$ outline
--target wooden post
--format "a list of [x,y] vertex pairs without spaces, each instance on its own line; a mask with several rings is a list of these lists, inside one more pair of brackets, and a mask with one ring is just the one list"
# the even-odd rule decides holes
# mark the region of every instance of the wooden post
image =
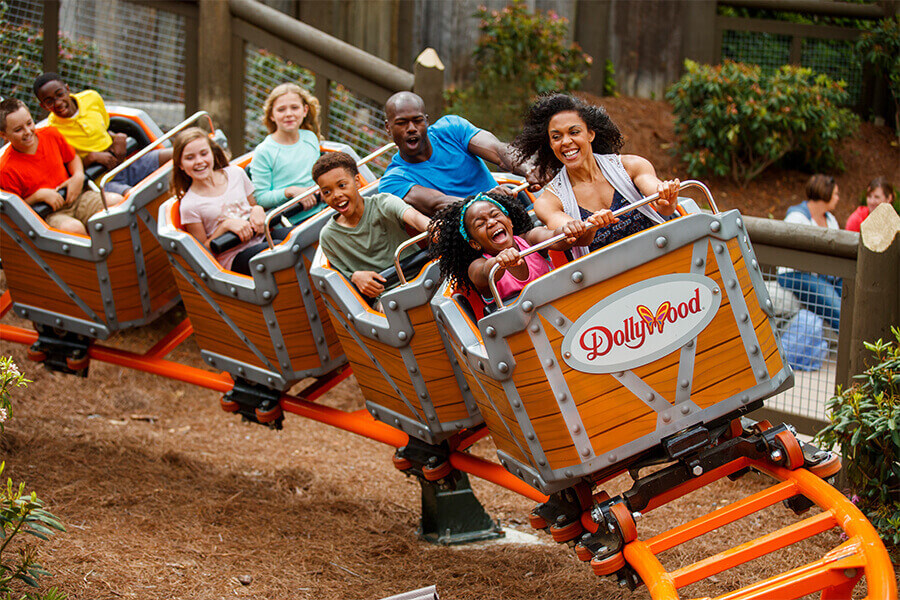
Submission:
[[231,122],[233,101],[239,103],[242,95],[235,98],[231,96],[232,62],[233,54],[232,49],[231,18],[229,3],[219,0],[199,0],[199,13],[197,33],[197,45],[201,50],[197,56],[197,84],[199,105],[210,113],[216,126],[224,128],[231,147],[243,135],[243,131],[231,131],[235,127]]
[[444,104],[443,94],[444,86],[444,66],[434,48],[427,48],[417,57],[414,67],[414,78],[413,91],[423,99],[430,122],[434,122],[443,114]]
[[716,21],[716,0],[696,0],[684,3],[682,9],[684,13],[684,21],[682,25],[683,42],[682,47],[682,58],[705,64],[717,64],[721,60],[716,51],[719,46],[717,36],[721,34],[717,32]]
[[609,34],[610,0],[577,0],[575,9],[574,28],[574,41],[580,45],[583,51],[592,57],[592,63],[588,70],[587,75],[581,86],[581,90],[600,96],[604,95],[604,87],[606,62],[610,55],[609,44]]
[[861,226],[857,263],[857,272],[850,356],[850,375],[862,373],[871,359],[870,354],[863,346],[863,342],[871,342],[878,339],[893,340],[891,326],[900,326],[900,217],[889,204],[882,204],[874,210]]
[[229,141],[229,147],[234,157],[244,153],[245,114],[244,103],[246,96],[244,89],[244,84],[246,65],[246,41],[235,35],[231,39],[230,97],[227,104],[229,125],[226,130],[226,135]]
[[315,80],[314,95],[319,100],[320,108],[320,127],[321,135],[327,139],[329,135],[330,125],[329,113],[330,105],[330,88],[331,80],[325,76],[317,74]]
[[198,86],[199,80],[198,19],[185,16],[184,20],[185,34],[184,63],[185,67],[184,84],[184,101],[185,107],[184,114],[185,118],[197,111],[200,106],[199,90]]
[[45,0],[43,8],[43,48],[42,65],[44,72],[57,72],[58,68],[58,60],[59,14],[60,4],[59,0]]

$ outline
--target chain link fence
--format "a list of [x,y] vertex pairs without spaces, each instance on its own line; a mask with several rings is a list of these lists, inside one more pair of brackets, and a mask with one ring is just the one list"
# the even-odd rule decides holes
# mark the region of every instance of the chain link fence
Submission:
[[[97,90],[108,104],[126,104],[145,110],[165,129],[184,119],[184,41],[186,36],[184,18],[167,11],[117,0],[61,0],[59,15],[59,65],[57,70],[73,91],[89,88]],[[0,31],[0,55],[5,56],[6,68],[3,83],[3,95],[15,96],[27,102],[37,118],[47,116],[33,97],[30,85],[43,70],[43,3],[38,0],[6,0]]]
[[[763,268],[763,276],[775,311],[775,329],[787,359],[794,372],[795,387],[765,401],[768,408],[821,421],[827,421],[826,404],[834,394],[837,365],[838,331],[834,312],[830,303],[823,297],[790,289],[801,289],[798,279],[810,277],[824,281],[832,279],[823,275],[797,272],[769,266]],[[840,284],[831,283],[839,290]],[[837,298],[839,306],[840,294],[838,290]]]
[[[855,51],[855,41],[807,37],[802,39],[799,61],[800,66],[810,68],[815,72],[824,74],[836,81],[841,80],[845,81],[848,94],[847,106],[855,106],[860,100],[863,84],[862,65]],[[791,62],[792,36],[788,35],[748,31],[724,30],[722,34],[721,59],[757,65],[765,71],[773,71],[782,66]]]

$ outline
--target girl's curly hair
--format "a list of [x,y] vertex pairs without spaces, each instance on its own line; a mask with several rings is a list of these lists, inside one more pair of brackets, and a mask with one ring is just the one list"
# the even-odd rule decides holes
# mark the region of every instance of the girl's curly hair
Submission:
[[[473,261],[482,256],[482,252],[471,247],[459,232],[460,210],[475,196],[470,196],[465,199],[453,203],[438,211],[430,221],[429,231],[432,242],[429,247],[429,252],[432,259],[439,261],[441,275],[449,281],[452,286],[461,291],[467,290],[476,291],[468,277],[468,268]],[[486,195],[505,208],[512,223],[514,235],[520,236],[534,227],[532,220],[525,209],[516,198],[489,191]]]
[[618,128],[602,107],[591,105],[578,98],[566,94],[554,93],[541,96],[529,109],[525,119],[522,131],[511,144],[520,160],[527,160],[533,157],[541,181],[548,182],[562,169],[562,164],[554,154],[549,143],[548,126],[552,117],[561,112],[575,111],[595,135],[591,145],[595,154],[611,154],[620,152],[625,140]]

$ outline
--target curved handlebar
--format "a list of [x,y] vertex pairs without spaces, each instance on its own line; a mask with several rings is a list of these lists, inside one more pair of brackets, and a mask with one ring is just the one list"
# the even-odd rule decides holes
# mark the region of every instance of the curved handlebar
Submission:
[[184,129],[195,121],[205,116],[207,118],[209,126],[211,132],[215,132],[211,118],[207,111],[197,111],[175,127],[140,150],[106,173],[101,179],[99,185],[99,189],[101,197],[105,210],[108,210],[104,189],[106,184],[126,168],[139,159],[157,147],[160,143],[169,139]]
[[[714,214],[718,214],[719,210],[708,187],[700,181],[694,180],[689,180],[681,183],[679,187],[679,191],[689,188],[696,188],[703,192],[709,202]],[[498,309],[503,309],[504,305],[496,286],[496,275],[503,267],[498,263],[492,267],[488,277],[488,281],[491,292]],[[520,257],[523,258],[533,253],[547,248],[565,239],[567,234],[562,233],[533,246],[520,253]],[[618,217],[657,200],[660,193],[656,193],[643,198],[639,201],[613,212],[613,217]],[[589,229],[594,228],[590,224]]]
[[[405,241],[398,246],[394,254],[394,265],[399,277],[400,285],[405,285],[407,281],[400,264],[400,256],[404,250],[414,244],[418,244],[422,240],[427,238],[429,232],[425,231]],[[529,184],[526,182],[512,188],[511,193],[516,194],[528,188]]]
[[[270,224],[275,217],[279,216],[292,207],[296,205],[303,199],[319,191],[320,187],[316,185],[310,188],[301,194],[292,198],[287,202],[275,208],[266,214],[264,233],[270,250],[274,248],[274,243],[271,235]],[[390,142],[361,159],[356,163],[357,167],[362,166],[396,147],[396,143]]]

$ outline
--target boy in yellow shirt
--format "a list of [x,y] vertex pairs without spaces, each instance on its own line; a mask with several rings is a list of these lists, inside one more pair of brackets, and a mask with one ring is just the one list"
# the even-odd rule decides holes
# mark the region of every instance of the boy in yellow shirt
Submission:
[[[34,81],[33,90],[42,107],[51,113],[48,119],[49,125],[57,129],[80,156],[85,166],[98,163],[109,170],[121,163],[126,153],[126,135],[108,131],[110,119],[102,98],[96,91],[88,89],[74,94],[70,93],[68,86],[57,73],[48,72],[41,75]],[[106,190],[123,194],[158,168],[171,159],[172,150],[167,148],[150,152],[130,165],[111,182],[107,183]]]

